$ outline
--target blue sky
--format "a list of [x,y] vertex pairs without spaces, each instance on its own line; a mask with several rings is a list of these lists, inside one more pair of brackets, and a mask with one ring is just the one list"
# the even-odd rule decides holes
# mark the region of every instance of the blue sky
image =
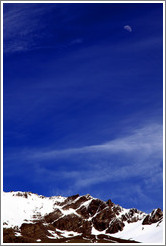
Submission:
[[88,193],[103,200],[109,199],[127,208],[134,207],[147,212],[157,207],[162,207],[162,171],[163,160],[162,155],[163,113],[163,99],[162,56],[163,52],[162,41],[162,3],[156,3],[67,3],[44,3],[4,3],[4,10],[4,110],[3,118],[4,122],[4,191],[16,190],[29,191],[48,196],[57,195],[67,196],[79,193],[81,195]]

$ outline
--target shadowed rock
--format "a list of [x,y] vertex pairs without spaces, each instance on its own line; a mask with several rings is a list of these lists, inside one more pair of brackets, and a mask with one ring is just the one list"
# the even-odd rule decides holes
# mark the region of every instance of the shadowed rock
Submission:
[[125,225],[122,221],[118,219],[114,219],[110,224],[108,230],[107,228],[106,233],[115,233],[119,231],[122,231]]
[[97,214],[93,219],[93,221],[92,219],[95,229],[96,229],[100,231],[102,231],[106,229],[109,225],[110,221],[114,218],[115,218],[115,214],[111,208],[109,207],[108,207],[104,209]]
[[155,223],[161,220],[162,220],[163,216],[163,213],[160,208],[156,209],[155,209],[151,212],[153,213],[148,214],[144,219],[142,223],[143,225],[147,225],[145,224],[149,225],[153,223]]

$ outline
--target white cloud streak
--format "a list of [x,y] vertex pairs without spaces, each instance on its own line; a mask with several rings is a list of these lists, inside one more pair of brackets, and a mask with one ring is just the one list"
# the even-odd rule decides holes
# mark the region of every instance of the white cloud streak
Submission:
[[[85,146],[78,148],[69,148],[61,150],[44,151],[26,150],[21,153],[15,152],[13,156],[9,155],[9,163],[11,163],[10,172],[8,167],[8,171],[5,176],[20,175],[24,174],[26,165],[28,176],[32,183],[43,185],[43,179],[44,181],[44,185],[50,189],[51,195],[61,193],[65,196],[87,191],[90,193],[96,185],[110,185],[109,189],[111,193],[111,198],[117,201],[116,193],[122,198],[130,200],[131,204],[136,204],[143,200],[149,206],[154,207],[154,201],[148,194],[157,194],[161,192],[162,188],[162,175],[163,171],[162,164],[163,157],[162,156],[162,125],[155,124],[144,126],[143,128],[133,130],[130,134],[99,145]],[[18,168],[15,170],[12,164],[15,158],[14,164],[19,155],[19,161]],[[62,182],[66,183],[65,188],[61,188]],[[133,186],[129,189],[128,184]]]
[[[78,190],[93,185],[109,181],[114,182],[121,180],[121,182],[126,180],[140,177],[142,179],[146,180],[145,184],[150,188],[153,184],[153,180],[155,180],[155,184],[161,184],[162,170],[162,126],[155,124],[143,128],[134,130],[131,135],[116,139],[100,145],[86,146],[79,148],[72,148],[61,150],[56,150],[44,152],[44,151],[33,153],[28,152],[28,158],[39,164],[35,168],[36,177],[35,177],[36,181],[41,182],[42,177],[47,177],[46,182],[51,182],[54,180],[67,180],[72,183],[71,188],[77,187]],[[61,170],[56,169],[56,165],[63,160],[70,162],[74,161],[71,168],[68,168]],[[50,159],[55,164],[47,165]],[[24,153],[23,158],[27,155]],[[79,168],[76,167],[80,164]]]
[[[31,165],[34,175],[35,181],[40,183],[43,178],[45,179],[45,183],[51,183],[55,180],[68,180],[71,185],[71,189],[75,190],[76,186],[79,191],[83,188],[109,181],[114,182],[121,180],[121,182],[126,180],[140,177],[142,179],[146,180],[145,185],[151,187],[154,182],[161,184],[162,168],[162,125],[154,124],[142,128],[133,130],[131,134],[108,142],[100,145],[85,146],[78,148],[69,148],[61,150],[44,151],[35,151],[30,150],[19,153],[19,159],[23,161],[28,161],[28,165]],[[59,169],[59,163],[63,163],[64,160],[67,163],[73,163],[65,166]],[[10,163],[12,163],[12,159],[18,158],[18,153],[16,153],[12,156],[10,156]],[[22,166],[20,166],[20,173],[22,169]],[[9,173],[5,175],[11,175]],[[14,172],[12,168],[10,169]]]
[[155,152],[156,152],[157,155],[161,156],[162,154],[162,126],[160,125],[154,124],[154,125],[143,127],[145,128],[134,130],[132,134],[131,135],[120,138],[98,145],[85,146],[78,148],[69,148],[60,150],[56,150],[37,152],[32,154],[30,158],[39,159],[50,159],[63,158],[69,156],[80,154],[95,153],[102,153],[102,152],[107,154],[120,153],[125,153],[139,155],[140,152],[143,156],[148,156]]

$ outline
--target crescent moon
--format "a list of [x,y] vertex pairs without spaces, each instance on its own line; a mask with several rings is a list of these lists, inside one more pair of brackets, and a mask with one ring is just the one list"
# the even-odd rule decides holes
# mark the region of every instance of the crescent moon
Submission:
[[132,30],[131,26],[127,25],[125,25],[124,28],[126,30],[129,32],[132,32]]

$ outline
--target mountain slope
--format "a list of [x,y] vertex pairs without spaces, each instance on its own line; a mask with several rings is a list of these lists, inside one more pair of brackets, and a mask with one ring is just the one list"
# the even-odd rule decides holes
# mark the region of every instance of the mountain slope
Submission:
[[88,195],[81,196],[77,195],[69,197],[53,196],[55,197],[46,197],[37,195],[30,192],[4,192],[3,197],[3,215],[4,237],[4,242],[36,242],[43,243],[56,242],[88,242],[136,242],[162,242],[162,223],[163,214],[160,209],[153,210],[151,214],[147,214],[134,208],[127,209],[115,204],[110,200],[106,202]]

